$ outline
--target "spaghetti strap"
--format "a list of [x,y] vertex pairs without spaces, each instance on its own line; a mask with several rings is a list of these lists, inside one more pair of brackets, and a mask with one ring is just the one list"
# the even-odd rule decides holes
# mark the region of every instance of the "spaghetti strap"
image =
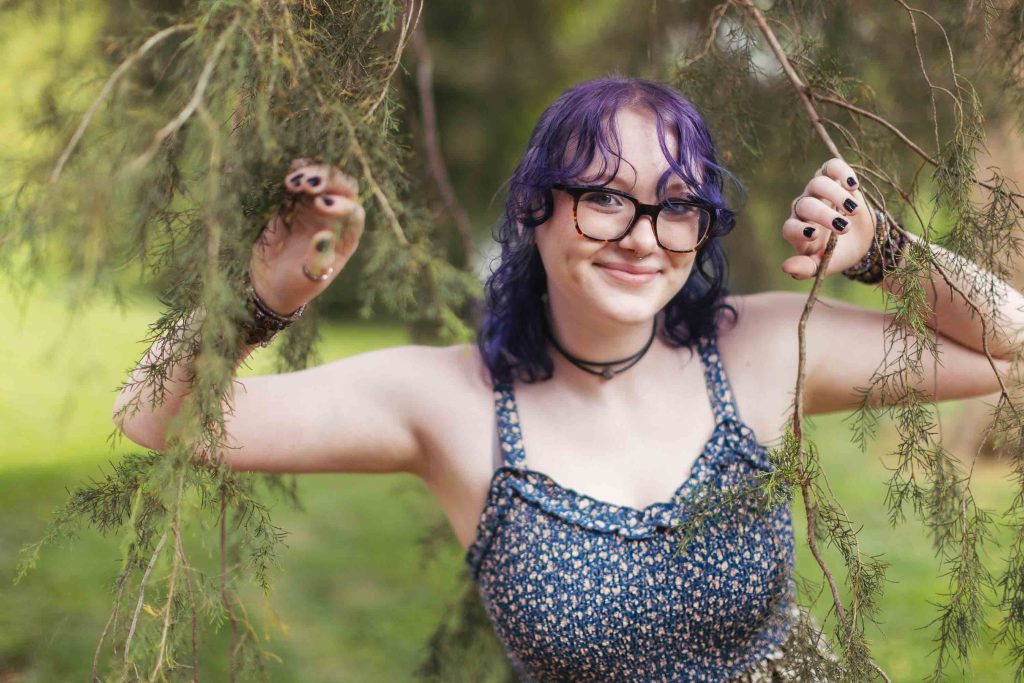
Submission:
[[523,444],[521,427],[512,385],[504,383],[494,385],[495,410],[497,422],[498,445],[502,455],[503,464],[508,467],[523,469],[525,465],[525,453]]
[[705,380],[712,407],[716,425],[728,423],[735,427],[743,426],[733,397],[733,393],[722,363],[715,335],[698,338],[698,348],[704,368]]

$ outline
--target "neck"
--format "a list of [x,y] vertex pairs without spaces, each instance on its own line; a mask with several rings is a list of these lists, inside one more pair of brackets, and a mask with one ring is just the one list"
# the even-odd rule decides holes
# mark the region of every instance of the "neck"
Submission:
[[[561,307],[552,301],[547,310],[549,330],[551,335],[563,351],[579,360],[595,363],[607,363],[631,357],[645,349],[651,341],[654,321],[648,320],[631,323],[619,323],[605,319],[592,320],[571,312],[571,307]],[[560,369],[564,366],[567,373],[604,384],[608,380],[590,375],[576,367],[557,350],[552,349],[556,366]],[[638,375],[638,367],[632,367],[627,371],[632,377]],[[641,358],[637,365],[642,365],[645,359]]]

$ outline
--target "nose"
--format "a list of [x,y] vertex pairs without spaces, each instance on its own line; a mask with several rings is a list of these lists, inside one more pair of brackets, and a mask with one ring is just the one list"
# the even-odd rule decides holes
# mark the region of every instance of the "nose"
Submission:
[[659,247],[655,233],[652,217],[646,214],[638,217],[636,221],[628,233],[619,243],[620,247],[634,252],[641,257],[645,256],[655,251]]

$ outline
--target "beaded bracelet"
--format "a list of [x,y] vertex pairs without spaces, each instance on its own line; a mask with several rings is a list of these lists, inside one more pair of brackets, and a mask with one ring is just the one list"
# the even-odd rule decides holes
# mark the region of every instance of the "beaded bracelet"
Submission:
[[299,319],[306,308],[305,304],[289,315],[283,316],[273,311],[257,294],[247,273],[245,277],[246,297],[246,306],[251,318],[243,323],[242,328],[243,338],[246,345],[258,345],[262,347],[267,347],[276,335]]
[[868,251],[860,261],[841,273],[847,278],[872,285],[884,279],[886,273],[896,267],[900,262],[904,248],[908,240],[901,227],[894,223],[889,221],[884,212],[876,209],[875,216],[875,233]]

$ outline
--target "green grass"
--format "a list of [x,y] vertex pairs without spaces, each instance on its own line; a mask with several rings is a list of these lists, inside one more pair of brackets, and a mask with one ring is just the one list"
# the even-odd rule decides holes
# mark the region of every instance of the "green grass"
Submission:
[[[118,566],[118,541],[86,529],[72,547],[46,549],[36,570],[17,586],[11,585],[19,546],[41,537],[51,511],[66,499],[66,489],[99,474],[105,464],[132,449],[127,442],[112,452],[106,438],[111,430],[110,411],[118,384],[144,349],[139,342],[158,309],[147,301],[132,303],[124,313],[99,302],[69,321],[61,303],[54,295],[33,297],[25,315],[18,317],[11,301],[0,302],[0,317],[15,321],[0,338],[4,369],[0,377],[0,429],[4,435],[0,456],[0,681],[87,681],[95,644],[112,604],[108,586]],[[274,681],[404,681],[419,661],[428,636],[450,602],[456,599],[462,552],[451,538],[436,561],[421,567],[419,538],[441,513],[420,481],[405,475],[306,475],[298,479],[305,512],[277,504],[273,518],[290,534],[268,599],[252,587],[247,604],[268,648],[283,660],[274,667]],[[931,671],[934,630],[924,628],[937,612],[930,604],[946,587],[923,528],[912,521],[891,529],[884,503],[886,435],[864,455],[852,444],[839,416],[817,419],[811,436],[820,447],[833,488],[862,529],[860,537],[865,554],[883,554],[891,564],[879,625],[868,630],[877,660],[897,682],[921,680]],[[327,327],[321,355],[325,360],[407,340],[396,327],[355,323]],[[967,673],[947,672],[949,681],[1011,681],[1004,651],[993,647],[989,633]],[[985,506],[1002,509],[1013,494],[1004,469],[992,466],[975,472],[976,492]],[[206,680],[223,680],[224,632],[211,637],[200,655]],[[796,505],[799,572],[811,579],[820,574],[803,544],[803,522]],[[273,356],[264,351],[250,372],[266,372]],[[828,602],[824,595],[818,606],[819,617]],[[207,547],[205,561],[214,561],[213,550]],[[1001,555],[993,551],[994,569]]]

